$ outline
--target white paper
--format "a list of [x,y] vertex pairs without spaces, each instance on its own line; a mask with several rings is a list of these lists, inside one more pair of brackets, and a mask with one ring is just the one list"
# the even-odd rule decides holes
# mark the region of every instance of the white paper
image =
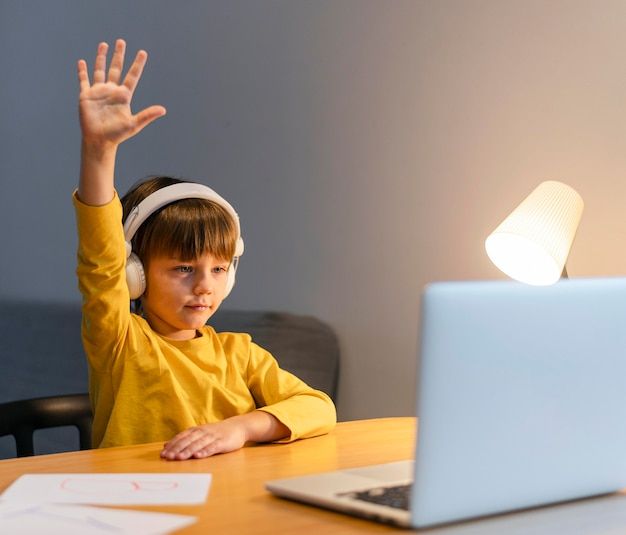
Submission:
[[20,476],[0,497],[4,500],[12,500],[27,503],[62,503],[116,505],[162,505],[203,504],[206,500],[211,481],[211,474],[169,473],[119,473],[113,474],[91,473],[68,474],[29,474]]
[[68,535],[76,533],[83,535],[100,535],[123,534],[162,535],[181,529],[195,522],[196,517],[162,513],[158,513],[108,509],[86,506],[41,504],[28,504],[12,501],[0,502],[0,533],[15,535],[30,535],[43,532],[47,535]]

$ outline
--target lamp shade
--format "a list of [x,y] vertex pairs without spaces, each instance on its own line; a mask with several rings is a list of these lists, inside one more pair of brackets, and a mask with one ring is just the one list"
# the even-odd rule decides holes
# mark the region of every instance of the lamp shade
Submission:
[[535,285],[548,285],[557,282],[563,271],[583,210],[584,204],[580,195],[568,185],[555,181],[547,181],[540,184],[487,238],[485,244],[487,254],[493,263],[508,276],[519,281]]

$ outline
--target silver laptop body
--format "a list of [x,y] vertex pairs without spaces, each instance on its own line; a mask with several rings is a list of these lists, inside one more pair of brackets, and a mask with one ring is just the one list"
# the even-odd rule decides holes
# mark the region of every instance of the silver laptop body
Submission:
[[[423,527],[613,492],[626,486],[626,278],[587,279],[564,280],[551,287],[533,287],[514,282],[455,282],[430,284],[424,291],[422,302],[418,403],[419,426],[415,460],[267,482],[266,489],[279,496],[403,526]],[[370,503],[369,496],[390,493],[385,488],[413,483],[406,510]]]

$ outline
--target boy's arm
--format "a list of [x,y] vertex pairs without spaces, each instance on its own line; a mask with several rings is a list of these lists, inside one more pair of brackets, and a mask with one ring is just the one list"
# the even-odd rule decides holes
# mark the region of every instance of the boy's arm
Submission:
[[193,427],[182,432],[166,443],[161,453],[161,457],[171,460],[185,460],[191,458],[201,458],[237,450],[244,446],[246,442],[272,442],[288,437],[290,433],[289,429],[271,414],[258,410],[250,413],[232,417],[220,422]]
[[111,202],[114,198],[114,169],[116,152],[120,143],[136,134],[149,123],[166,112],[162,106],[152,106],[133,116],[130,108],[133,93],[137,86],[147,57],[145,52],[140,51],[123,79],[125,44],[123,40],[117,40],[108,73],[106,68],[108,44],[103,43],[99,45],[90,82],[85,60],[79,60],[77,67],[80,87],[79,100],[79,115],[82,138],[81,145],[81,167],[77,196],[74,200],[77,218],[78,242],[78,281],[83,300],[82,336],[86,354],[93,369],[100,371],[110,365],[119,352],[122,336],[127,335],[130,316],[128,289],[126,284],[124,268],[126,256],[122,226],[122,209],[119,202]]
[[79,103],[79,114],[82,137],[81,146],[81,165],[78,192],[79,199],[86,204],[96,206],[104,205],[111,201],[114,195],[114,170],[117,148],[122,142],[136,134],[149,124],[167,112],[163,106],[151,106],[133,115],[130,108],[132,97],[140,78],[147,59],[147,53],[141,49],[137,54],[124,79],[120,82],[124,64],[125,42],[118,38],[108,72],[106,72],[107,43],[99,43],[95,62],[92,82],[90,82],[85,60],[78,60],[78,77],[80,86]]

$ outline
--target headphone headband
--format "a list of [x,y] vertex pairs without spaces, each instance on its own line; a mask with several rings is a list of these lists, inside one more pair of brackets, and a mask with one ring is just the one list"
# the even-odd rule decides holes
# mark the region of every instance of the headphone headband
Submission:
[[225,209],[231,216],[235,224],[237,237],[235,257],[243,255],[243,241],[241,237],[240,223],[238,215],[232,206],[222,197],[209,187],[202,184],[183,182],[161,188],[147,197],[131,210],[124,223],[124,234],[128,249],[130,250],[130,242],[137,231],[147,218],[162,207],[179,200],[194,198],[213,201]]

